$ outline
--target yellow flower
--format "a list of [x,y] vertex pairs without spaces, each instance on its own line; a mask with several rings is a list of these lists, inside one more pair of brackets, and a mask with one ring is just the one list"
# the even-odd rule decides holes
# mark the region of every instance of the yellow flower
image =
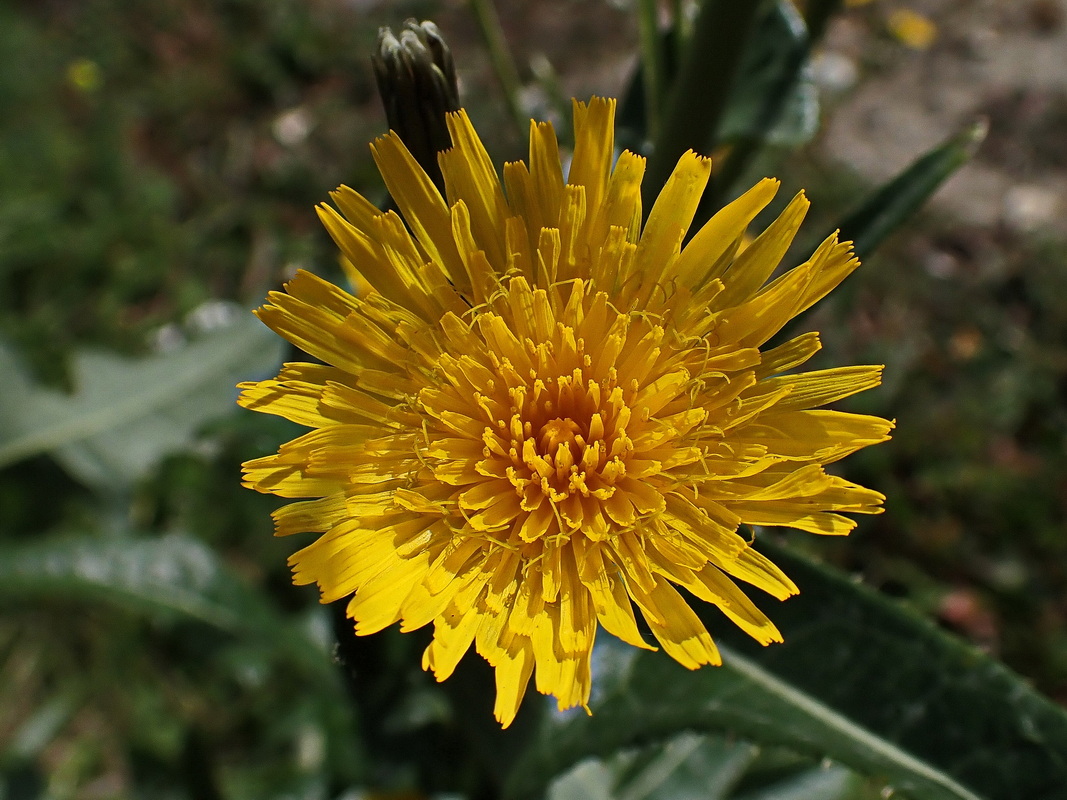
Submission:
[[615,100],[595,99],[574,109],[576,145],[566,182],[552,126],[531,123],[530,161],[505,164],[503,187],[465,112],[448,117],[454,148],[440,155],[446,201],[393,133],[377,140],[371,150],[402,216],[380,211],[347,186],[331,194],[341,213],[323,204],[320,215],[348,262],[374,290],[358,298],[304,271],[257,312],[263,323],[325,364],[287,363],[277,379],[243,384],[242,406],[291,419],[314,430],[245,465],[247,487],[289,498],[310,498],[275,511],[278,536],[311,531],[322,535],[290,558],[297,584],[318,584],[323,603],[346,598],[358,634],[371,634],[399,621],[402,631],[435,625],[422,665],[444,681],[471,645],[496,669],[496,719],[510,724],[533,674],[538,691],[556,696],[560,709],[588,703],[591,652],[598,626],[636,647],[647,648],[633,605],[665,652],[688,669],[721,662],[712,638],[677,587],[712,605],[762,644],[782,640],[778,630],[733,583],[736,578],[783,600],[798,589],[738,531],[739,525],[787,526],[821,534],[846,534],[856,524],[839,512],[878,513],[883,495],[827,473],[823,466],[888,437],[890,421],[818,407],[879,384],[881,367],[859,366],[785,375],[820,349],[817,333],[807,333],[760,352],[785,323],[823,297],[858,265],[848,244],[827,238],[808,261],[768,283],[809,207],[801,193],[767,229],[739,253],[747,225],[773,198],[779,182],[766,178],[716,215],[682,247],[710,172],[710,161],[691,152],[682,157],[642,227],[640,188],[645,159],[624,151],[612,167]]
[[926,50],[933,44],[937,37],[938,31],[936,24],[923,15],[910,9],[897,9],[890,14],[888,20],[888,28],[892,35],[908,47],[918,50]]

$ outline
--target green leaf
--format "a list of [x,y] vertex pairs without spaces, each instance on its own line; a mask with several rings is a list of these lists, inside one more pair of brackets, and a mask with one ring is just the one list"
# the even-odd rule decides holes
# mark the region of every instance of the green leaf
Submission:
[[[649,137],[654,138],[658,131],[660,122],[660,103],[665,94],[664,88],[668,85],[666,81],[666,57],[664,41],[671,34],[661,35],[659,28],[659,3],[655,0],[637,0],[637,16],[641,59],[634,79],[640,81],[644,110],[641,120],[641,138]],[[680,22],[675,20],[676,25]]]
[[854,772],[838,765],[831,764],[824,767],[811,768],[766,787],[734,797],[732,800],[858,800],[869,795],[864,790],[864,782]]
[[219,561],[213,551],[199,541],[173,533],[157,539],[78,537],[56,537],[32,544],[3,548],[0,558],[0,600],[23,599],[98,599],[141,613],[160,615],[166,618],[188,617],[233,634],[256,626],[263,627],[274,621],[273,616]]
[[104,352],[82,351],[74,354],[72,374],[76,390],[71,396],[33,385],[12,352],[0,343],[0,368],[6,379],[0,398],[0,467],[43,452],[52,453],[71,473],[90,486],[110,490],[130,485],[166,455],[189,446],[201,425],[234,409],[236,382],[271,371],[281,359],[285,344],[249,314],[241,313],[230,324],[214,330],[173,351],[135,360]]
[[548,793],[548,800],[724,800],[756,755],[756,748],[747,743],[691,733],[684,733],[661,744],[638,751],[634,750],[618,752],[604,760],[585,760],[553,782]]
[[663,740],[682,731],[718,731],[764,743],[779,744],[816,757],[827,756],[865,775],[876,776],[916,800],[1054,800],[1067,784],[1067,713],[1031,689],[1022,679],[975,649],[940,632],[927,621],[865,587],[764,541],[760,547],[786,570],[801,588],[801,595],[771,610],[786,643],[761,649],[707,605],[695,604],[723,650],[724,666],[688,672],[661,653],[639,651],[602,636],[594,655],[593,716],[572,712],[548,718],[535,745],[513,773],[509,786],[512,798],[539,796],[549,779],[583,758],[608,755],[620,748]]
[[871,253],[883,239],[904,222],[961,166],[970,159],[986,136],[988,125],[985,120],[980,120],[925,154],[896,177],[875,191],[838,225],[842,241],[854,241],[855,253],[862,259]]
[[664,742],[637,750],[629,749],[618,752],[605,759],[586,759],[554,780],[548,789],[548,800],[872,800],[879,795],[878,789],[847,768],[830,762],[817,765],[779,748],[764,749],[731,737],[684,732]]
[[[332,657],[328,632],[312,628],[312,619],[282,616],[268,597],[237,576],[203,543],[177,533],[153,539],[82,537],[52,537],[34,544],[0,547],[0,610],[6,611],[45,604],[57,605],[65,614],[96,605],[110,606],[166,624],[196,622],[226,634],[225,649],[216,654],[217,664],[234,675],[247,674],[251,668],[266,676],[269,667],[286,668],[285,674],[296,677],[295,695],[269,699],[284,707],[286,716],[277,718],[282,725],[292,724],[297,707],[316,707],[312,716],[332,747],[345,746],[344,768],[335,768],[337,775],[361,769],[362,752],[351,741],[351,724]],[[175,720],[149,707],[152,724],[145,729],[156,741],[173,736]],[[47,735],[51,717],[44,715],[21,733],[23,751]],[[151,693],[145,699],[155,702],[162,699]],[[169,730],[160,720],[172,723]]]
[[101,602],[163,621],[194,620],[235,636],[244,637],[267,645],[270,652],[303,666],[313,675],[334,675],[325,646],[278,614],[267,597],[251,587],[230,571],[211,549],[197,540],[176,533],[152,539],[137,539],[129,537],[52,537],[34,544],[0,547],[0,605],[30,601],[56,601],[80,604]]
[[[269,596],[239,577],[206,545],[185,535],[172,534],[157,538],[51,537],[37,543],[0,547],[0,614],[14,614],[30,609],[32,621],[64,614],[77,618],[84,609],[111,608],[152,620],[154,628],[174,625],[168,646],[151,652],[132,654],[137,638],[108,637],[109,626],[90,625],[98,651],[112,651],[104,660],[120,662],[133,654],[142,666],[154,665],[163,674],[195,674],[203,698],[233,697],[233,707],[221,711],[223,730],[239,719],[257,719],[257,749],[273,753],[268,763],[275,786],[289,775],[315,780],[327,772],[338,779],[360,781],[366,769],[362,743],[354,734],[352,715],[331,650],[333,644],[322,607],[295,615],[280,614]],[[123,709],[113,727],[126,729],[128,746],[151,757],[148,767],[152,774],[165,764],[188,770],[187,735],[197,733],[184,713],[175,714],[173,703],[193,686],[160,688],[159,679],[141,681],[136,667],[123,671]],[[54,732],[64,710],[77,717],[81,701],[94,694],[91,682],[82,689],[81,676],[92,678],[106,672],[97,664],[74,660],[65,666],[73,672],[57,685],[73,698],[65,707],[49,704],[22,726],[9,749],[12,756],[27,756]],[[307,746],[287,758],[278,758],[277,743],[299,740]],[[260,792],[255,797],[282,797],[283,792]],[[49,675],[59,664],[46,664]],[[206,796],[193,790],[184,796]]]
[[[785,146],[795,146],[809,141],[817,131],[819,119],[818,96],[808,68],[809,35],[803,20],[791,3],[780,1],[766,7],[754,24],[755,28],[741,57],[738,75],[728,95],[716,136],[710,128],[691,146],[702,152],[710,152],[716,141],[729,142],[742,139]],[[658,84],[670,85],[677,75],[677,57],[673,46],[677,37],[674,29],[658,32],[654,41],[646,31],[651,25],[642,18],[642,59],[633,77],[618,115],[618,126],[622,145],[641,151],[644,138],[654,138],[656,129],[652,115],[658,104],[648,104],[649,87],[654,81],[650,74],[658,75]],[[642,17],[656,4],[642,3]]]
[[56,736],[61,729],[68,723],[76,708],[76,692],[68,690],[37,707],[18,728],[0,750],[4,762],[12,761],[28,762],[37,757],[41,752]]
[[644,758],[638,758],[621,774],[616,795],[620,800],[714,800],[725,799],[733,787],[751,764],[756,754],[756,748],[746,742],[688,733],[673,738]]
[[807,29],[795,6],[789,2],[777,2],[770,5],[759,20],[741,63],[739,74],[719,127],[718,138],[720,142],[751,140],[782,146],[793,147],[810,141],[818,129],[819,117],[818,95],[808,67],[809,42]]
[[[644,185],[645,199],[648,204],[686,148],[710,155],[721,142],[733,145],[724,165],[717,168],[696,219],[699,225],[719,208],[721,197],[760,149],[767,144],[793,148],[812,139],[819,125],[818,95],[810,74],[809,57],[813,40],[803,18],[789,0],[762,3],[723,4],[709,0],[703,6],[693,34],[686,39],[680,55],[676,46],[677,30],[664,31],[653,38],[646,11],[655,4],[641,6],[642,60],[632,79],[618,116],[619,145],[645,153],[648,139],[654,140],[648,172]],[[647,102],[653,84],[669,88],[653,103]],[[656,118],[669,98],[662,130],[657,130]]]

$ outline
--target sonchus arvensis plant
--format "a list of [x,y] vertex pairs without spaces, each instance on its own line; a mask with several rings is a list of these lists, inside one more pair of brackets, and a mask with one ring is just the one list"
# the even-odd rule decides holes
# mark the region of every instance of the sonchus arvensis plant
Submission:
[[448,117],[453,147],[439,155],[444,198],[394,133],[376,140],[371,150],[400,213],[382,211],[344,186],[318,212],[365,291],[356,296],[302,271],[257,312],[264,324],[322,363],[286,363],[277,378],[243,385],[242,406],[291,419],[313,430],[244,466],[247,486],[297,501],[275,512],[277,534],[317,533],[319,538],[290,557],[297,584],[318,584],[323,603],[345,599],[357,634],[371,634],[397,622],[403,631],[435,626],[422,664],[444,681],[471,646],[496,669],[496,717],[505,727],[513,720],[530,678],[562,708],[588,704],[591,656],[598,627],[639,648],[649,648],[634,609],[665,652],[688,669],[721,662],[716,645],[680,589],[710,604],[764,645],[782,639],[775,626],[736,585],[741,580],[781,600],[799,591],[738,526],[785,526],[820,534],[847,534],[855,523],[843,513],[878,513],[884,496],[827,472],[826,466],[861,448],[887,440],[891,422],[822,406],[879,384],[881,367],[861,366],[792,373],[820,348],[818,335],[810,332],[760,350],[789,320],[818,301],[859,265],[849,245],[830,235],[806,262],[772,279],[809,206],[802,193],[746,247],[746,228],[775,195],[779,182],[767,178],[718,212],[685,243],[712,164],[692,151],[681,158],[642,226],[640,185],[646,161],[629,151],[614,156],[614,100],[574,104],[575,148],[566,178],[552,125],[531,123],[529,161],[505,164],[502,182],[464,111]]

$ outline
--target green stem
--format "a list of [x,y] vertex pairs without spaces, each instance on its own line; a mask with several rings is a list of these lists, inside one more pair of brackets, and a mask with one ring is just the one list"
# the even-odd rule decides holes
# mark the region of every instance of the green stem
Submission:
[[646,138],[654,140],[659,130],[661,109],[660,100],[663,82],[663,68],[657,14],[657,0],[640,0],[638,7],[639,38],[642,63],[642,71],[645,107],[645,122]]
[[535,53],[530,59],[530,69],[538,83],[547,96],[550,106],[561,121],[561,130],[556,133],[561,139],[569,134],[571,126],[572,105],[550,60],[542,53]]
[[680,60],[683,53],[686,39],[689,33],[689,26],[685,17],[684,8],[685,4],[683,0],[671,0],[672,39],[673,39],[674,54],[676,63]]
[[763,3],[731,0],[705,0],[701,8],[686,46],[677,77],[674,81],[644,183],[645,208],[650,208],[678,159],[688,148],[707,155],[714,147],[716,134],[752,25]]
[[525,136],[528,119],[519,102],[521,82],[516,64],[509,51],[499,16],[491,0],[468,0],[487,48],[494,72],[502,88],[509,113],[520,137]]

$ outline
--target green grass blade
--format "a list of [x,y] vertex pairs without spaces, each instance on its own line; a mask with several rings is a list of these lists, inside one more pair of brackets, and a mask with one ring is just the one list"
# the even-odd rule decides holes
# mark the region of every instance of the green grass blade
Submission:
[[980,120],[924,155],[897,176],[871,194],[858,208],[843,219],[838,226],[842,240],[853,240],[856,254],[862,259],[868,256],[891,233],[908,219],[955,171],[972,157],[986,136],[988,125],[985,120]]

